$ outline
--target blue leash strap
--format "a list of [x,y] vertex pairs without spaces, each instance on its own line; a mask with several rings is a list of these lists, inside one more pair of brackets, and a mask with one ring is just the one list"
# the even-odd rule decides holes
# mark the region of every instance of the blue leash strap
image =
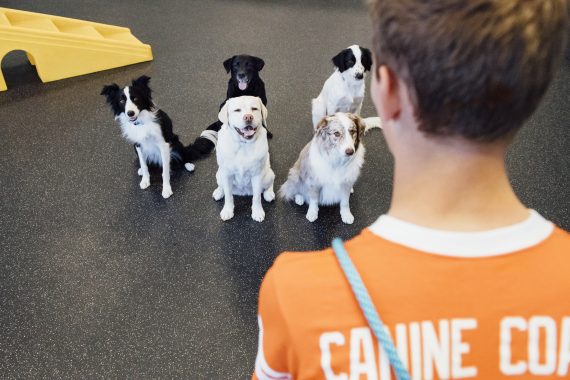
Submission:
[[363,313],[369,325],[387,356],[398,380],[410,380],[410,375],[400,359],[394,344],[386,331],[366,288],[358,272],[344,247],[341,238],[335,238],[332,242],[332,247],[343,271],[349,283]]

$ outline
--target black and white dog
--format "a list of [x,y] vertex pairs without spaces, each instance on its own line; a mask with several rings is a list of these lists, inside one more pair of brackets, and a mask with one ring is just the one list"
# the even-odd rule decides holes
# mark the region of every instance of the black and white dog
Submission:
[[[162,196],[167,199],[173,194],[170,183],[170,172],[171,164],[175,167],[183,166],[191,173],[194,169],[194,165],[190,162],[200,157],[204,154],[192,145],[184,147],[178,136],[173,133],[172,121],[166,113],[155,106],[151,96],[151,90],[148,84],[151,78],[147,76],[142,76],[132,81],[131,85],[121,88],[115,83],[103,87],[101,94],[106,96],[107,101],[111,107],[114,114],[115,120],[119,122],[123,136],[134,145],[141,166],[137,173],[142,177],[139,188],[144,189],[150,186],[150,179],[148,164],[155,164],[162,167],[162,177],[163,181]],[[201,142],[204,139],[199,137],[194,144]]]
[[347,112],[360,115],[361,108],[365,94],[365,73],[371,69],[372,59],[370,50],[357,45],[353,45],[339,52],[332,60],[335,67],[335,71],[325,82],[321,92],[318,97],[312,100],[312,115],[313,127],[316,127],[323,117],[334,114],[337,112]]
[[[265,64],[263,59],[253,56],[243,55],[236,55],[224,61],[223,65],[227,73],[230,73],[230,78],[228,82],[227,93],[226,99],[220,104],[220,110],[224,106],[227,100],[233,98],[241,96],[252,96],[259,97],[264,105],[267,106],[267,100],[264,81],[258,76]],[[197,147],[200,151],[206,152],[210,152],[215,148],[217,141],[218,133],[223,123],[219,120],[210,125],[200,136],[205,138],[200,141]],[[272,137],[272,133],[268,131],[268,138]]]
[[290,170],[287,181],[282,185],[279,191],[280,196],[287,200],[294,200],[299,206],[308,203],[307,219],[312,222],[318,218],[319,205],[329,205],[340,204],[340,213],[343,223],[353,224],[354,218],[350,210],[349,201],[352,188],[359,176],[364,160],[365,149],[362,140],[366,127],[365,122],[357,115],[341,112],[323,118],[316,126],[312,140],[303,149],[294,165]]

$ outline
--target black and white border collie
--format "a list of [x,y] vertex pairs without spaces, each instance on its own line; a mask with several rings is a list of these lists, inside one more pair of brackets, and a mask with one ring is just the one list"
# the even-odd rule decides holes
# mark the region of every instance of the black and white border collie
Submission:
[[326,116],[335,114],[337,112],[345,112],[360,115],[361,108],[365,94],[365,73],[371,69],[372,61],[371,53],[369,49],[356,45],[352,45],[338,53],[332,60],[335,67],[335,71],[325,82],[321,92],[318,97],[312,100],[312,119],[314,128]]
[[115,83],[103,87],[101,94],[106,96],[107,101],[111,107],[114,114],[115,120],[119,122],[123,136],[134,145],[141,166],[137,173],[141,176],[140,189],[146,189],[150,184],[150,178],[148,164],[154,164],[162,167],[162,178],[163,182],[162,193],[163,198],[168,198],[173,194],[170,182],[170,168],[183,166],[191,173],[194,169],[194,165],[190,162],[201,157],[202,153],[192,145],[185,147],[180,141],[178,136],[173,133],[172,122],[168,115],[154,104],[151,95],[151,90],[149,86],[150,77],[142,76],[132,81],[132,85],[121,88]]
[[[258,57],[242,54],[226,59],[223,63],[224,68],[230,75],[228,82],[226,99],[220,104],[220,111],[228,99],[243,96],[254,96],[260,98],[264,106],[267,106],[267,100],[264,81],[258,76],[265,64],[264,60]],[[199,150],[205,152],[210,152],[216,147],[218,134],[223,123],[219,120],[210,125],[201,135],[204,139],[199,142]],[[272,135],[268,130],[267,137],[271,139]]]

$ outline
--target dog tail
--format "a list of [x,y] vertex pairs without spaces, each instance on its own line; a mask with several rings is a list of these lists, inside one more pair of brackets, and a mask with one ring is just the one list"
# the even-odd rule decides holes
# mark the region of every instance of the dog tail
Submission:
[[288,177],[286,181],[280,188],[278,192],[279,197],[285,200],[290,201],[295,199],[295,197],[299,192],[300,177],[296,169],[291,167]]
[[367,132],[371,129],[377,128],[382,129],[383,127],[381,119],[378,117],[367,117],[369,118],[364,118],[363,120],[365,124],[365,132]]
[[320,97],[319,97],[312,99],[312,117],[313,127],[316,128],[317,124],[321,121],[323,117],[327,116],[326,104],[323,101]]
[[280,188],[278,192],[279,197],[284,200],[291,201],[295,198],[296,192],[295,193],[296,186],[289,178]]
[[217,139],[218,133],[222,125],[221,121],[216,121],[209,126],[206,130],[202,131],[199,137],[195,139],[193,143],[188,146],[184,148],[184,158],[189,161],[191,161],[202,158],[210,154],[215,148],[217,143]]

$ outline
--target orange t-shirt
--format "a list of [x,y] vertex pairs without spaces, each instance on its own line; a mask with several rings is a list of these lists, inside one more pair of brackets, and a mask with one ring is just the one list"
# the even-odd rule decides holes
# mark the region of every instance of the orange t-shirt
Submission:
[[[495,379],[507,377],[526,378],[570,378],[570,235],[531,210],[529,219],[519,224],[486,232],[454,233],[427,229],[384,216],[355,238],[345,243],[345,247],[359,272],[384,323],[413,379],[449,379],[470,378]],[[380,380],[393,379],[387,358],[368,326],[332,250],[311,253],[285,253],[279,256],[262,283],[259,304],[259,344],[254,379],[293,379]]]

